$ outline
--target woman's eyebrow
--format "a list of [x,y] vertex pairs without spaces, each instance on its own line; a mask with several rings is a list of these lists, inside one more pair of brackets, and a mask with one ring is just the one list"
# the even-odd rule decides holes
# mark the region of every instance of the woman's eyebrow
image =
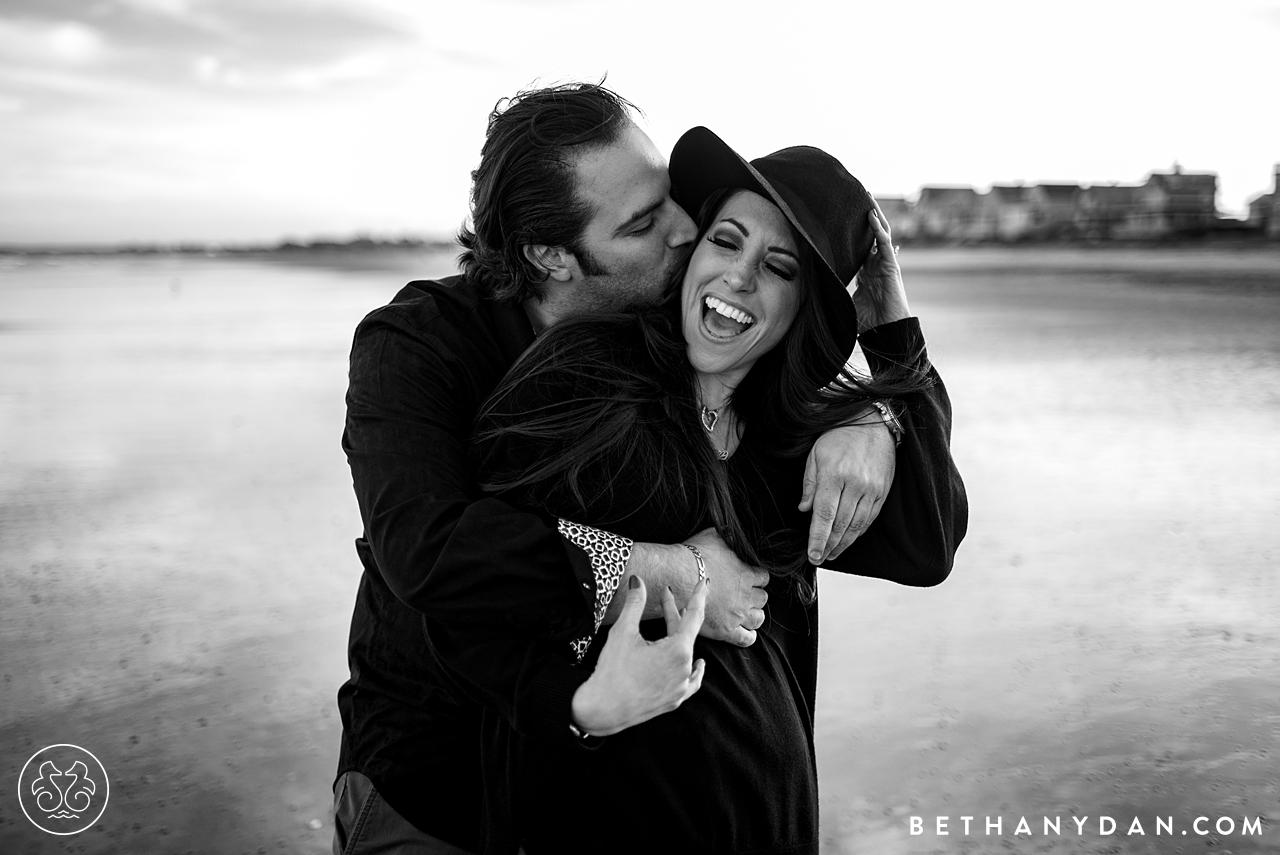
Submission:
[[[784,247],[776,246],[769,246],[767,249],[772,252],[786,255],[794,259],[798,262],[798,255],[794,252]],[[739,229],[745,237],[750,237],[750,231],[739,221],[730,217],[726,217],[721,221],[730,223]]]

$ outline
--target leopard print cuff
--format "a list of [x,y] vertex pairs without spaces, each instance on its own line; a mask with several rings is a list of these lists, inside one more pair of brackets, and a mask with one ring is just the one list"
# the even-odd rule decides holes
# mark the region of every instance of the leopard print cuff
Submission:
[[565,538],[585,551],[589,558],[595,581],[593,628],[591,635],[574,640],[571,644],[577,661],[581,661],[601,624],[608,605],[611,601],[622,577],[631,554],[633,541],[602,530],[561,519],[558,523],[558,531]]

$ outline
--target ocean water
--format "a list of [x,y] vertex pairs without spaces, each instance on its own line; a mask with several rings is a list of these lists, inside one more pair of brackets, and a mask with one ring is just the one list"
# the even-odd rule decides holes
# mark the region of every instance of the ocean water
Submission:
[[[1280,250],[905,249],[907,288],[955,407],[954,452],[970,494],[971,522],[950,580],[927,591],[821,573],[822,653],[817,719],[824,853],[1280,851],[1280,585],[1275,572],[1280,533]],[[0,811],[0,852],[54,852],[62,843],[29,825],[16,804],[18,770],[40,746],[69,741],[93,750],[111,776],[111,801],[99,825],[69,841],[87,852],[328,852],[328,807],[339,729],[333,695],[345,676],[345,635],[360,569],[351,544],[360,526],[340,445],[346,357],[355,323],[411,278],[448,273],[449,254],[407,254],[312,264],[225,258],[0,259]],[[1061,834],[1043,833],[1043,818],[1059,818]]]

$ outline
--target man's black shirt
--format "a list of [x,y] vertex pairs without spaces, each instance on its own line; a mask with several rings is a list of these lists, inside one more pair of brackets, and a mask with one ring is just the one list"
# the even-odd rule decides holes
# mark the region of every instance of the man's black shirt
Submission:
[[[423,639],[422,619],[468,620],[468,602],[494,607],[485,578],[496,567],[518,562],[531,584],[501,604],[515,626],[536,612],[540,625],[579,626],[593,608],[594,582],[587,554],[557,533],[555,521],[480,496],[466,457],[475,411],[535,336],[521,304],[486,300],[458,276],[443,280],[410,282],[391,302],[368,315],[356,329],[351,358],[344,442],[365,531],[356,544],[364,569],[354,609],[349,644],[350,678],[337,695],[344,730],[337,774],[352,770],[364,773],[393,808],[422,831],[466,848],[477,849],[480,818],[480,710],[435,663]],[[572,740],[569,729],[571,696],[588,675],[556,658],[502,712],[522,734],[553,740]],[[580,596],[565,598],[565,586],[573,586]]]

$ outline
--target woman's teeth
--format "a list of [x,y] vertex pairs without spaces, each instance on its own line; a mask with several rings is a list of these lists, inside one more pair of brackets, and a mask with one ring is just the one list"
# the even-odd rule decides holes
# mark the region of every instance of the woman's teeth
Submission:
[[747,326],[751,325],[755,320],[750,314],[731,306],[719,299],[713,296],[706,296],[705,301],[707,306],[714,310],[717,314]]

